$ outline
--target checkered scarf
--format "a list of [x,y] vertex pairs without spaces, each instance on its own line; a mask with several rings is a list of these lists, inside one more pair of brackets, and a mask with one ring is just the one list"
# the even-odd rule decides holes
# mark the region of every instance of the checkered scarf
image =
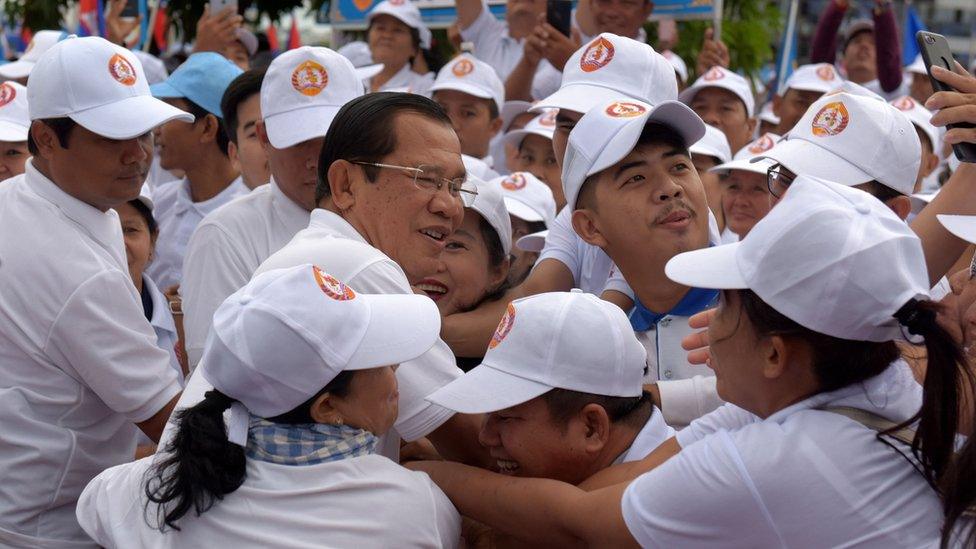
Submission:
[[362,456],[374,453],[378,440],[376,436],[367,431],[342,425],[318,424],[283,424],[275,423],[251,415],[246,450],[247,457],[266,462],[288,465],[310,465]]

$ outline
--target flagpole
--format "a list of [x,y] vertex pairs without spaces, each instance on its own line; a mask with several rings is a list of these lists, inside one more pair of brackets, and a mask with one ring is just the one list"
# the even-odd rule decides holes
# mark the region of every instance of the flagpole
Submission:
[[792,50],[794,43],[794,37],[796,30],[796,26],[799,4],[799,0],[791,0],[788,17],[783,43],[783,51],[780,52],[780,64],[777,68],[777,93],[781,94],[786,79],[783,76],[787,74],[788,67],[793,57]]
[[160,10],[160,1],[158,0],[153,4],[146,35],[142,47],[142,51],[148,53],[154,38],[154,33],[159,10]]

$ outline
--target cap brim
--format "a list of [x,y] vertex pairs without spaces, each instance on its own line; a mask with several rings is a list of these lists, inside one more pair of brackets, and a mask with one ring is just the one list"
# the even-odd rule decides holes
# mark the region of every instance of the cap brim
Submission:
[[614,100],[627,99],[635,99],[623,93],[610,88],[589,83],[578,83],[564,86],[551,95],[533,105],[528,112],[538,113],[546,109],[554,108],[576,112],[584,114],[594,107]]
[[729,244],[682,253],[669,260],[665,267],[665,274],[672,280],[689,287],[709,289],[747,289],[748,287],[737,265],[736,254],[741,242]]
[[800,175],[808,175],[850,186],[866,183],[874,178],[838,155],[804,140],[795,138],[781,141],[764,154],[750,160],[755,163],[767,158],[781,164],[794,173]]
[[439,338],[440,328],[440,314],[433,300],[412,294],[358,294],[357,299],[365,299],[370,309],[370,317],[366,332],[358,348],[346,364],[343,370],[358,370],[398,364],[415,359],[428,351]]
[[527,402],[551,390],[553,387],[531,380],[510,374],[483,363],[425,398],[429,401],[453,411],[469,414],[487,413],[505,409]]
[[506,129],[518,115],[529,111],[532,106],[532,102],[517,100],[505,101],[499,116],[503,119],[503,129]]
[[764,159],[760,161],[752,162],[751,159],[741,159],[739,160],[734,160],[712,167],[707,171],[711,173],[724,173],[733,170],[738,170],[765,175],[768,172],[768,168],[776,163],[770,159]]
[[28,61],[15,61],[0,66],[0,76],[10,79],[17,79],[25,77],[29,75],[36,63]]
[[378,64],[374,64],[368,65],[361,67],[355,68],[354,71],[359,79],[364,80],[369,79],[378,74],[383,70],[384,64],[380,63]]
[[193,115],[148,95],[139,95],[67,115],[78,124],[98,135],[112,139],[130,139],[145,134],[155,128],[171,121],[180,121],[190,123],[194,121]]
[[976,216],[940,214],[937,217],[940,223],[952,234],[970,243],[976,243]]
[[236,32],[236,37],[244,46],[249,56],[254,56],[258,49],[259,43],[256,35],[246,28],[239,27]]
[[535,131],[523,129],[518,130],[514,130],[505,134],[503,137],[503,143],[511,145],[517,149],[525,137],[532,135],[538,135],[547,139],[552,140],[554,133],[544,133],[540,131]]
[[491,92],[480,87],[475,86],[462,82],[452,81],[450,82],[445,82],[440,84],[436,84],[429,89],[431,93],[442,90],[451,90],[458,91],[477,97],[485,99],[495,99]]
[[168,81],[164,81],[151,85],[150,86],[150,92],[152,96],[160,99],[173,98],[185,98],[186,94],[182,92],[173,86]]
[[521,250],[529,252],[540,252],[544,249],[546,240],[548,234],[548,230],[526,235],[520,238],[516,242],[516,247]]
[[505,196],[503,199],[504,203],[509,214],[523,220],[531,222],[545,221],[545,217],[529,206],[520,201],[509,196]]
[[264,118],[269,141],[276,149],[284,149],[314,138],[324,137],[341,106],[324,105],[311,106],[269,116]]
[[0,141],[7,142],[21,142],[28,140],[29,126],[24,126],[7,121],[0,121]]

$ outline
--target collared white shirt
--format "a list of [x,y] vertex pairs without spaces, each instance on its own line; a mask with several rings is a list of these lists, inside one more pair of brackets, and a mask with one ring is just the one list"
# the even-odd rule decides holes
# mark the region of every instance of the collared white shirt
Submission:
[[[474,22],[466,29],[461,30],[462,39],[474,43],[473,55],[493,68],[504,83],[512,71],[522,58],[523,52],[523,44],[521,40],[516,40],[509,35],[507,23],[499,20],[491,13],[485,0],[483,0],[481,12]],[[559,90],[563,74],[543,58],[537,67],[532,86],[532,97],[536,100],[541,100]]]
[[157,337],[157,346],[169,353],[170,359],[170,364],[178,374],[181,385],[185,382],[182,369],[176,350],[178,335],[173,317],[169,307],[169,301],[150,277],[143,275],[143,290],[149,294],[153,306],[152,317],[148,320]]
[[[430,72],[422,75],[413,71],[410,63],[407,63],[388,81],[381,86],[378,91],[393,91],[411,93],[417,94],[429,97],[431,88],[434,82],[434,74]],[[364,81],[367,91],[372,89],[369,81]]]
[[29,160],[25,173],[0,184],[0,295],[0,547],[89,547],[93,545],[77,524],[73,506],[85,485],[103,469],[131,460],[136,446],[137,423],[150,419],[181,391],[179,381],[144,315],[141,302],[128,272],[120,223],[115,210],[102,212],[68,195],[38,171]]
[[245,285],[260,264],[290,241],[298,232],[308,226],[309,212],[284,194],[273,179],[269,184],[260,186],[249,193],[207,216],[199,223],[187,246],[180,292],[183,301],[185,346],[191,368],[195,367],[201,356],[215,311],[226,298]]
[[655,406],[650,417],[632,442],[631,446],[616,460],[614,464],[641,461],[667,440],[675,436],[675,430],[667,424],[660,410]]
[[554,259],[564,264],[571,271],[576,286],[586,292],[600,296],[605,289],[613,267],[613,262],[603,250],[582,240],[572,227],[571,219],[572,211],[568,206],[562,209],[548,229],[545,246],[538,259],[537,264],[546,259]]
[[155,256],[147,271],[160,288],[166,289],[181,282],[182,276],[184,257],[188,243],[194,231],[205,216],[231,201],[250,192],[241,177],[237,177],[224,189],[212,198],[199,202],[193,202],[190,192],[190,182],[185,178],[176,184],[166,184],[153,191],[154,208],[153,213],[159,225],[159,233],[155,249]]
[[83,492],[77,508],[78,521],[95,540],[106,548],[180,549],[190,547],[272,547],[286,549],[337,547],[365,549],[395,547],[434,548],[458,546],[460,535],[460,517],[448,498],[424,473],[412,472],[382,456],[370,455],[305,466],[282,465],[247,459],[247,477],[243,484],[200,516],[191,511],[179,521],[180,531],[169,530],[164,534],[146,524],[145,476],[152,463],[152,457],[109,469],[94,479]]
[[[310,263],[317,265],[358,292],[377,294],[404,294],[413,293],[405,274],[398,264],[365,241],[355,228],[341,217],[325,209],[315,209],[311,214],[308,227],[300,232],[284,247],[272,255],[256,270],[255,274],[278,268],[284,268]],[[400,438],[411,441],[424,437],[439,427],[452,416],[453,412],[426,401],[426,396],[462,375],[452,352],[443,341],[439,340],[432,349],[417,359],[402,363],[396,373],[399,386],[399,414],[393,429],[381,438],[378,453],[398,461]],[[191,406],[199,401],[206,389],[206,364],[202,361],[191,379],[176,408]],[[171,426],[167,426],[163,439],[171,437]]]
[[761,419],[729,404],[677,434],[683,451],[635,481],[627,488],[622,501],[623,520],[639,544],[658,547],[820,547],[913,548],[927,546],[938,539],[943,521],[942,506],[938,495],[902,454],[911,455],[911,451],[896,441],[901,453],[877,439],[877,432],[847,417],[817,408],[829,406],[849,406],[871,412],[897,423],[909,419],[921,406],[921,390],[907,365],[899,360],[873,379],[834,391],[818,394]]

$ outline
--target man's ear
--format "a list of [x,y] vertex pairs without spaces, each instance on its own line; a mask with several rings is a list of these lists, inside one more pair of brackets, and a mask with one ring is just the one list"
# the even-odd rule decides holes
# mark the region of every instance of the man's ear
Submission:
[[255,124],[255,132],[258,139],[261,144],[266,150],[270,147],[272,147],[268,138],[266,126],[264,120],[258,120]]
[[783,99],[779,94],[774,94],[772,101],[772,112],[777,118],[781,117],[780,111]]
[[911,202],[908,196],[901,195],[889,200],[885,203],[896,215],[903,220],[906,220],[911,211]]
[[763,376],[769,380],[774,380],[780,378],[786,371],[790,352],[788,348],[785,340],[782,336],[774,335],[765,340],[760,342],[762,360]]
[[335,408],[332,395],[329,393],[323,393],[311,404],[309,412],[311,417],[316,423],[325,424],[342,424],[342,420],[340,412]]
[[[330,190],[331,196],[323,198],[323,202],[330,200],[339,211],[351,210],[355,203],[355,195],[353,191],[353,186],[362,168],[345,160],[340,159],[332,163],[327,171],[328,183]],[[328,204],[319,204],[319,207],[326,207]]]
[[572,212],[571,221],[575,232],[587,243],[604,249],[607,245],[607,241],[600,231],[595,213],[591,210],[587,209],[579,209]]
[[218,134],[221,130],[218,118],[211,113],[208,113],[202,121],[202,132],[200,140],[201,143],[205,143],[216,142]]
[[490,122],[489,128],[492,137],[497,135],[501,129],[503,122],[503,120],[500,115]]
[[583,407],[578,414],[578,419],[582,422],[584,438],[583,444],[585,449],[591,453],[598,453],[603,449],[609,440],[611,427],[611,421],[605,409],[601,406],[594,403],[590,403]]
[[928,153],[922,155],[922,167],[921,174],[922,178],[928,177],[938,166],[940,161],[938,156],[933,153]]
[[43,159],[50,159],[55,151],[62,148],[60,143],[53,129],[41,121],[36,120],[32,122],[29,130],[38,152],[37,156]]
[[747,121],[747,125],[749,129],[749,135],[755,135],[756,129],[758,123],[758,119],[756,118],[748,118]]

